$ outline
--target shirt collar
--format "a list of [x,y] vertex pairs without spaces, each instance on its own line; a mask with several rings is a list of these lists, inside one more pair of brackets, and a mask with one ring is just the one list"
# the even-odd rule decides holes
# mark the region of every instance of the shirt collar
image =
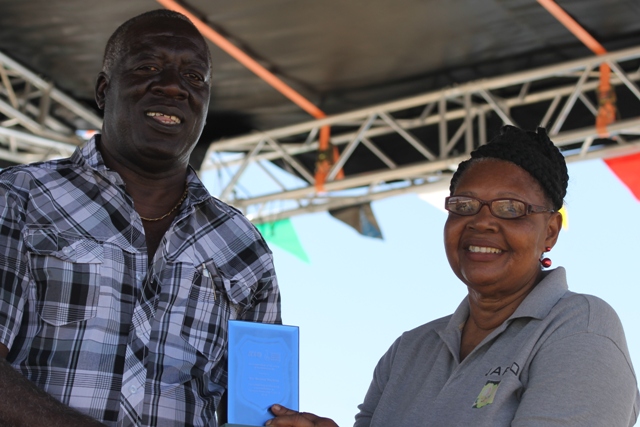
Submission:
[[71,157],[71,160],[76,163],[86,165],[92,169],[105,172],[109,170],[104,163],[102,156],[97,147],[98,142],[100,138],[100,134],[96,134],[87,142],[76,150]]
[[[116,176],[118,184],[123,182],[118,173],[108,169],[105,164],[102,156],[98,148],[100,138],[101,134],[96,134],[82,146],[77,149],[71,156],[71,160],[76,163],[90,168],[101,173]],[[212,197],[204,185],[198,177],[196,171],[189,165],[186,179],[188,190],[190,204],[197,204]]]
[[[545,271],[543,279],[530,293],[511,316],[493,331],[485,340],[500,333],[505,329],[512,319],[528,317],[539,319],[546,317],[551,310],[557,303],[568,291],[568,287],[566,281],[566,272],[564,268],[560,267],[550,271]],[[441,338],[448,346],[452,354],[458,355],[462,330],[469,315],[469,306],[468,297],[465,297],[453,314],[451,316],[445,328],[437,332]]]
[[[544,277],[534,288],[510,317],[507,320],[524,317],[530,317],[540,319],[544,318],[556,304],[566,293],[568,289],[566,278],[566,271],[562,266],[555,269],[543,272]],[[446,329],[455,331],[460,330],[465,323],[469,315],[469,306],[468,297],[465,297],[451,317]]]
[[546,317],[559,300],[567,293],[568,289],[566,278],[566,271],[562,266],[555,269],[544,272],[544,276],[541,282],[537,284],[516,310],[510,319],[525,317],[530,317],[538,319],[542,319]]
[[187,182],[187,186],[189,190],[189,196],[192,204],[196,204],[204,201],[212,197],[202,182],[199,178],[195,170],[190,164],[188,167]]

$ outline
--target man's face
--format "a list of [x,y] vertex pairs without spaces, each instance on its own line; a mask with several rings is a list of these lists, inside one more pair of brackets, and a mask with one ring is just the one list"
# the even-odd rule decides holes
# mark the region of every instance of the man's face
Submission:
[[210,93],[210,66],[206,44],[198,32],[186,22],[177,19],[159,18],[150,18],[137,23],[127,31],[124,49],[110,70],[99,75],[96,91],[96,98],[100,107],[104,109],[104,121],[102,141],[103,147],[112,157],[137,164],[141,162],[153,165],[155,161],[178,160],[187,164],[190,153],[197,142],[205,123]]

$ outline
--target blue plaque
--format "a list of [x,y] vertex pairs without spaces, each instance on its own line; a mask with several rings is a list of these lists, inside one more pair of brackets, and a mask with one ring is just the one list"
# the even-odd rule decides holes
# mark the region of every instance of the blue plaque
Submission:
[[229,325],[228,350],[228,423],[252,426],[263,426],[265,422],[273,417],[269,410],[272,405],[277,403],[295,410],[299,410],[299,329],[295,326],[278,325],[230,320]]

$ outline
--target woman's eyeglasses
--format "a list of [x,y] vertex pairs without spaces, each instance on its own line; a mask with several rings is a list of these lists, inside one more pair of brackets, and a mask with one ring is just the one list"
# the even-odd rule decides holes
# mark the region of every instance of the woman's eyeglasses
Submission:
[[505,219],[513,219],[525,216],[534,213],[551,212],[555,212],[555,210],[540,206],[532,205],[516,199],[497,199],[486,201],[470,196],[450,196],[445,199],[445,209],[452,213],[463,216],[469,216],[476,215],[484,205],[488,206],[492,215],[498,218]]

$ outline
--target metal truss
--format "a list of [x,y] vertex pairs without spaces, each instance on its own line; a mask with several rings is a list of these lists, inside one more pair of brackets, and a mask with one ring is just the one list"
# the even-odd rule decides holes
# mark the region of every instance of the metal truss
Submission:
[[76,135],[76,130],[101,129],[102,119],[48,82],[17,62],[0,52],[0,159],[13,163],[25,163],[69,156],[84,139]]
[[[473,149],[487,141],[489,126],[493,132],[502,124],[512,124],[526,128],[545,127],[556,145],[560,146],[568,161],[623,155],[640,150],[640,90],[636,83],[640,78],[640,46],[600,56],[596,56],[500,77],[476,81],[417,96],[304,123],[212,143],[200,170],[215,172],[217,192],[221,199],[241,209],[255,222],[267,222],[305,213],[335,209],[409,192],[428,192],[448,188],[449,178],[459,162],[467,158]],[[599,136],[595,127],[598,101],[595,92],[599,83],[598,66],[606,62],[611,68],[611,83],[618,97],[619,120],[608,127],[609,138]],[[332,145],[339,147],[340,155],[330,170],[322,192],[316,192],[312,159],[318,154],[318,134],[321,126],[332,127]],[[364,155],[374,159],[379,166],[368,171],[359,166]],[[339,172],[357,170],[338,180]],[[394,154],[409,151],[412,155],[400,158]],[[233,158],[223,153],[241,153]]]
[[[255,222],[266,222],[306,213],[336,209],[410,192],[431,192],[447,188],[452,171],[475,147],[486,142],[490,133],[504,123],[530,128],[540,125],[547,128],[553,140],[563,151],[568,161],[614,156],[640,151],[640,47],[495,78],[471,82],[442,90],[304,123],[212,143],[200,169],[216,179],[209,186],[213,194],[243,210]],[[46,81],[0,52],[0,158],[16,164],[67,156],[83,141],[75,132],[80,129],[100,129],[102,122],[100,118]],[[598,66],[607,62],[612,70],[611,83],[618,97],[619,120],[608,127],[609,139],[599,137],[594,125],[597,106]],[[314,164],[318,153],[318,135],[321,126],[331,126],[332,144],[339,148],[340,155],[331,168],[322,192],[315,190]],[[346,171],[346,177],[340,180],[340,171]]]

